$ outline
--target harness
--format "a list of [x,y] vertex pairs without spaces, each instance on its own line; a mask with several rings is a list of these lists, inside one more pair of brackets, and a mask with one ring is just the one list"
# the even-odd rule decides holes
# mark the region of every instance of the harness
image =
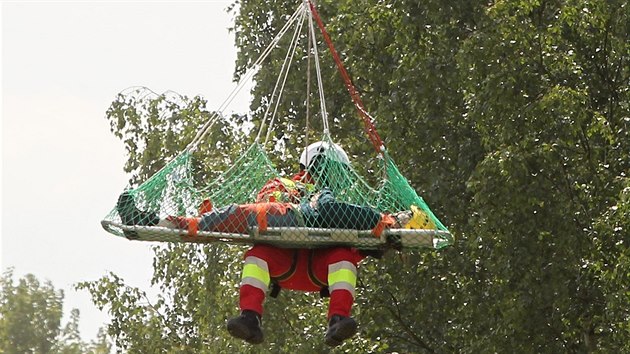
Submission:
[[315,191],[314,185],[305,181],[291,179],[283,177],[280,177],[273,180],[263,187],[263,188],[257,197],[257,202],[280,202],[299,203],[301,198]]
[[[269,296],[276,299],[280,292],[281,288],[279,283],[288,279],[293,276],[296,270],[299,257],[299,250],[294,250],[292,262],[290,268],[284,273],[278,276],[271,277],[270,291]],[[322,298],[330,296],[328,285],[316,277],[312,266],[312,262],[314,255],[315,249],[311,249],[308,254],[307,273],[310,281],[315,285],[320,287],[320,295]]]

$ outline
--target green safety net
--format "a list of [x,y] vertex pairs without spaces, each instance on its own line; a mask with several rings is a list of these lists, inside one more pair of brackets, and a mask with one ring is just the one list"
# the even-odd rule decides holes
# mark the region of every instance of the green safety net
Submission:
[[[440,248],[452,243],[452,236],[401,174],[382,144],[374,126],[336,53],[319,17],[315,17],[340,70],[377,153],[380,166],[375,172],[381,182],[375,186],[369,185],[348,159],[344,152],[340,153],[330,137],[325,108],[321,75],[317,74],[324,131],[321,145],[305,163],[306,172],[300,178],[282,175],[270,160],[259,137],[231,163],[229,168],[215,178],[208,180],[208,168],[202,164],[207,159],[197,148],[203,136],[209,132],[214,121],[209,119],[195,139],[182,153],[142,184],[121,194],[115,206],[102,222],[103,227],[111,233],[134,240],[181,242],[226,242],[255,244],[264,243],[284,247],[301,247],[310,248],[340,245],[356,247],[362,249],[381,249],[385,248],[412,249],[428,247]],[[290,26],[295,26],[296,30],[284,63],[290,63],[304,22],[310,14],[316,15],[315,8],[302,1],[296,11],[253,67],[260,63]],[[269,120],[267,137],[271,133],[276,109]],[[291,65],[282,65],[287,70],[279,75],[276,87]],[[314,55],[316,69],[319,73],[318,56]],[[314,33],[313,22],[309,21],[310,34]],[[277,101],[282,92],[280,87]]]
[[[199,164],[194,152],[185,151],[140,186],[124,192],[113,209],[102,222],[104,228],[111,233],[131,239],[151,241],[182,242],[226,242],[255,244],[264,243],[284,247],[299,247],[312,248],[339,245],[352,246],[361,249],[378,249],[393,247],[398,249],[441,248],[453,242],[450,233],[403,177],[387,152],[380,154],[381,169],[375,172],[381,177],[381,184],[372,188],[348,161],[343,161],[333,148],[324,149],[308,166],[308,176],[293,181],[291,176],[282,177],[272,162],[261,144],[254,143],[235,160],[226,171],[210,182],[200,180],[196,177],[204,167]],[[325,135],[323,142],[332,146],[331,138]]]

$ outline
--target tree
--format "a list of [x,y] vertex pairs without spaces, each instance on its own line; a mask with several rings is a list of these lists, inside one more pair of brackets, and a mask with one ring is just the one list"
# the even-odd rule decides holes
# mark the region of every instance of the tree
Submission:
[[[454,1],[338,1],[317,1],[321,15],[390,152],[404,174],[456,237],[456,244],[444,250],[420,252],[364,263],[356,310],[361,327],[359,335],[341,349],[348,352],[613,352],[628,351],[629,338],[627,290],[630,286],[628,254],[628,200],[630,160],[630,64],[630,20],[626,1],[560,0],[530,0],[486,2]],[[223,246],[169,247],[156,249],[154,282],[178,301],[164,300],[150,306],[141,303],[142,293],[126,287],[114,274],[88,287],[99,306],[108,306],[114,318],[109,333],[123,339],[143,326],[157,332],[168,350],[218,351],[250,348],[232,341],[221,328],[227,315],[234,312],[240,248]],[[188,99],[186,104],[163,110],[163,97],[119,106],[130,96],[120,96],[108,113],[114,133],[123,139],[131,155],[127,168],[139,182],[185,145],[208,114],[201,98]],[[268,350],[320,351],[325,322],[321,319],[325,303],[311,296],[282,293],[278,301],[269,301],[265,325]],[[256,59],[296,6],[294,1],[243,0],[234,8],[236,43],[239,49],[236,77]],[[271,144],[284,147],[278,165],[288,169],[304,142],[306,56],[304,50],[297,55],[278,114],[287,118],[278,123]],[[330,58],[321,59],[329,115],[334,119],[333,135],[363,167],[377,163],[366,140],[356,133],[363,130]],[[250,116],[238,117],[238,125],[247,122],[259,126],[285,53],[274,52],[257,72]],[[219,169],[240,149],[219,144],[228,132],[218,129],[205,145],[220,147],[208,161]],[[182,326],[188,330],[185,340],[163,340]],[[127,348],[144,348],[140,337]],[[174,136],[167,127],[176,121],[178,131]],[[311,104],[316,108],[318,97],[312,89]],[[211,340],[217,345],[211,348],[199,343]],[[173,313],[155,320],[158,312]],[[158,319],[160,326],[147,326]],[[325,43],[318,41],[321,54]]]
[[0,352],[7,353],[62,353],[66,354],[77,353],[109,353],[108,339],[102,336],[89,346],[82,342],[78,330],[79,312],[76,308],[71,311],[71,319],[62,330],[61,324],[63,297],[63,291],[55,289],[51,282],[40,283],[34,275],[28,274],[15,283],[13,279],[13,271],[9,268],[0,279]]
[[2,291],[0,299],[0,312],[3,316],[0,320],[0,345],[6,353],[48,353],[54,345],[59,331],[62,309],[63,292],[55,290],[50,281],[42,285],[33,275],[29,274],[19,280],[18,284],[14,284],[12,270],[7,270],[1,279]]
[[51,352],[61,354],[83,354],[87,353],[92,354],[107,354],[111,353],[112,346],[109,338],[103,328],[100,328],[97,335],[97,338],[89,343],[84,342],[80,336],[79,327],[79,323],[80,313],[78,309],[72,309],[70,313],[70,318],[68,323],[61,329],[54,346]]
[[[459,239],[458,244],[442,253],[426,253],[412,256],[414,267],[405,272],[390,272],[397,264],[387,264],[366,282],[374,285],[363,309],[385,309],[370,314],[370,318],[391,320],[390,326],[374,328],[372,338],[385,338],[383,346],[402,351],[509,351],[576,352],[625,347],[627,330],[610,334],[608,295],[601,271],[592,265],[622,264],[627,245],[617,246],[616,252],[602,252],[595,241],[610,238],[619,243],[619,236],[599,236],[593,225],[609,225],[610,205],[620,207],[620,194],[627,182],[629,94],[628,83],[629,13],[623,1],[525,1],[478,3],[463,1],[373,1],[359,5],[351,1],[318,2],[319,9],[360,91],[366,98],[368,110],[375,114],[387,145],[406,175]],[[261,33],[282,16],[256,16],[257,11],[276,13],[274,9],[283,9],[288,2],[241,1],[235,29],[240,34],[241,64],[245,66],[254,55]],[[352,110],[348,100],[341,102],[343,88],[332,80],[332,115],[342,120],[339,137],[355,136],[346,119]],[[626,278],[616,277],[614,293],[618,294]],[[270,83],[260,83],[259,95],[263,97]],[[617,307],[617,322],[628,314]]]

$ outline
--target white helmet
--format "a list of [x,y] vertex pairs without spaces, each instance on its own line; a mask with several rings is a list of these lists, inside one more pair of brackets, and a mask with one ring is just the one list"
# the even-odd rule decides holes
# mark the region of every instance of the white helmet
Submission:
[[321,141],[314,143],[310,144],[302,153],[300,159],[300,164],[305,167],[309,166],[315,156],[322,155],[325,151],[330,150],[330,152],[326,153],[326,156],[344,164],[349,165],[350,163],[347,153],[337,144],[323,141]]

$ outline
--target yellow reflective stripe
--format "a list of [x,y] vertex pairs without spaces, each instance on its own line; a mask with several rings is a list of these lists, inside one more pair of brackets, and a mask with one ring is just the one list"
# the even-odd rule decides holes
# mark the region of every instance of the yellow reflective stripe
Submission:
[[249,277],[256,279],[266,284],[270,284],[270,276],[268,271],[262,268],[256,264],[251,263],[244,265],[242,275],[242,279]]
[[328,274],[328,282],[329,286],[333,286],[336,283],[340,282],[344,282],[348,283],[353,287],[355,287],[357,278],[355,272],[349,269],[339,269],[339,270],[332,272]]

